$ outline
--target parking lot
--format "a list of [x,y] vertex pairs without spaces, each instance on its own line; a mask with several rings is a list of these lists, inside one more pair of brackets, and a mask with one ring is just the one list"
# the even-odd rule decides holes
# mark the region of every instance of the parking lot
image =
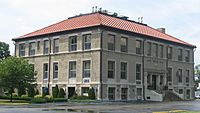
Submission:
[[85,104],[81,103],[60,103],[54,104],[56,103],[50,104],[39,104],[19,105],[13,105],[15,106],[4,105],[0,106],[0,113],[170,113],[168,112],[173,113],[180,111],[195,111],[195,113],[200,113],[200,100],[196,100],[192,101],[188,101],[168,102],[159,102],[131,103],[119,103],[121,102],[113,103],[104,103],[106,102],[100,103]]

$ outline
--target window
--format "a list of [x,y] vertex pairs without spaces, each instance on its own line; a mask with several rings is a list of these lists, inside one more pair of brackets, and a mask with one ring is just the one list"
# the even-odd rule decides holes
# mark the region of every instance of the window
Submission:
[[70,61],[69,64],[69,78],[76,78],[76,61]]
[[91,66],[91,61],[89,60],[85,61],[83,61],[83,78],[89,78],[90,76],[90,72],[91,68],[90,64]]
[[121,52],[127,52],[127,38],[125,37],[121,37]]
[[81,90],[83,96],[88,96],[89,88],[90,87],[82,87]]
[[142,99],[142,88],[137,88],[137,99]]
[[188,50],[186,50],[186,54],[185,59],[186,62],[189,62],[190,58],[190,51]]
[[125,62],[121,62],[121,79],[127,79],[127,63]]
[[40,41],[37,41],[37,49],[39,52],[40,48]]
[[183,89],[179,89],[179,94],[183,94]]
[[128,88],[121,88],[121,99],[123,100],[127,100],[127,99],[128,95],[127,97],[128,93]]
[[168,75],[167,79],[168,77],[168,82],[172,82],[172,68],[169,68],[168,66]]
[[115,74],[115,62],[113,61],[108,61],[108,78],[114,78]]
[[83,50],[86,50],[91,49],[91,34],[85,34],[87,35],[83,35],[84,44],[83,45]]
[[182,57],[183,55],[182,49],[178,49],[178,61],[182,61]]
[[181,83],[182,83],[182,69],[178,69],[177,78],[178,76],[178,82]]
[[168,59],[172,59],[172,47],[167,47],[167,57]]
[[189,77],[190,73],[189,70],[186,70],[186,83],[189,83]]
[[55,62],[53,64],[53,79],[58,79],[58,64],[59,63]]
[[187,89],[186,92],[186,98],[189,99],[190,99],[190,89]]
[[44,63],[43,66],[43,79],[48,79],[48,63]]
[[158,57],[158,44],[154,43],[153,45],[154,51],[154,55],[152,56],[157,57]]
[[113,87],[109,87],[108,90],[108,99],[111,100],[115,100],[115,88]]
[[160,85],[163,85],[163,76],[160,76]]
[[29,54],[30,56],[35,55],[35,42],[31,42],[30,44],[29,42]]
[[142,43],[141,40],[136,40],[136,54],[141,54],[141,47]]
[[151,56],[151,42],[147,42],[147,50],[148,48],[147,52],[147,56]]
[[164,54],[164,49],[163,45],[160,45],[160,58],[163,58]]
[[25,44],[19,44],[19,56],[25,56]]
[[48,95],[49,93],[49,91],[48,87],[42,87],[42,94],[44,95]]
[[109,34],[108,37],[108,50],[113,50],[114,52],[115,48],[115,35],[113,35]]
[[54,53],[58,53],[59,51],[59,39],[54,39],[53,42],[53,51]]
[[136,64],[136,80],[141,80],[141,64]]
[[44,54],[48,54],[49,52],[49,42],[50,41],[46,40],[44,42]]
[[77,36],[73,36],[69,37],[69,51],[76,51],[77,49]]

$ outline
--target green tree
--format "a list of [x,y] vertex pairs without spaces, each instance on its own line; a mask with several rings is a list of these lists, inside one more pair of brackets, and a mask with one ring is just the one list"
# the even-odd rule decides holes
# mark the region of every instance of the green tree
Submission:
[[198,65],[196,65],[194,69],[195,73],[195,74],[198,78],[199,80],[200,78],[200,64]]
[[26,94],[26,88],[25,90],[24,86],[20,86],[16,89],[18,89],[18,96],[20,96]]
[[64,98],[65,96],[65,92],[63,88],[60,88],[58,95],[58,98]]
[[3,42],[0,42],[0,60],[7,58],[9,55],[10,57],[9,45]]
[[197,89],[199,82],[200,84],[200,64],[198,65],[196,65],[194,69],[195,78],[196,77],[199,79],[195,79],[195,86]]
[[57,98],[58,97],[59,89],[57,84],[52,90],[52,94],[53,98]]
[[16,89],[20,87],[28,88],[34,81],[35,83],[36,78],[35,77],[36,73],[32,70],[32,66],[27,62],[29,61],[22,59],[24,58],[10,57],[9,57],[1,61],[0,64],[0,87],[7,89],[10,95],[10,100],[12,103],[12,92]]
[[95,96],[95,91],[93,87],[89,89],[88,94],[89,99],[95,100],[93,99],[97,98]]

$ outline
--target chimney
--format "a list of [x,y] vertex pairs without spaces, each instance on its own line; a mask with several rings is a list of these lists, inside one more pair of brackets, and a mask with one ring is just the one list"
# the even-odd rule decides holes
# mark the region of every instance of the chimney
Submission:
[[165,33],[165,28],[157,28],[157,30],[163,33]]

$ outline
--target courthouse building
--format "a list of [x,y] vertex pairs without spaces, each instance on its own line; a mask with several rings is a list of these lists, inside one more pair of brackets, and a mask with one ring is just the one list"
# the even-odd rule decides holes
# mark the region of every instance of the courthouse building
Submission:
[[38,89],[40,93],[47,91],[52,95],[52,89],[57,85],[66,91],[66,98],[69,98],[75,94],[80,95],[87,95],[88,89],[92,87],[95,89],[96,98],[100,100],[120,101],[123,100],[135,100],[139,99],[146,100],[162,101],[166,93],[170,91],[184,100],[194,98],[194,84],[193,79],[194,71],[194,52],[195,46],[165,33],[165,28],[155,29],[143,23],[130,20],[125,16],[119,16],[116,14],[108,14],[105,12],[100,11],[71,17],[65,20],[14,39],[15,45],[15,56],[27,59],[30,63],[34,65],[34,69],[37,73],[37,79]]

